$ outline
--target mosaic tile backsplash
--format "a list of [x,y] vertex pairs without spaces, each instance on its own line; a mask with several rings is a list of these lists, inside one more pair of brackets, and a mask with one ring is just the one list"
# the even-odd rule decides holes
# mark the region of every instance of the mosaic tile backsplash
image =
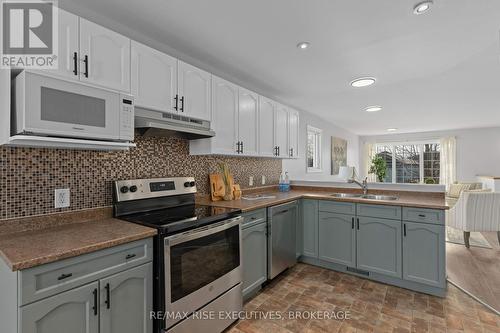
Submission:
[[[173,137],[164,138],[136,136],[137,148],[124,152],[105,152],[70,150],[0,147],[0,219],[14,218],[59,212],[109,206],[112,204],[112,184],[113,180],[183,176],[194,176],[197,182],[198,193],[209,194],[208,174],[218,172],[218,163],[223,162],[227,163],[233,174],[236,182],[244,188],[248,188],[248,177],[253,176],[257,184],[262,175],[266,176],[266,184],[278,184],[282,166],[281,160],[243,157],[209,156],[189,156],[189,141]],[[71,192],[71,207],[63,209],[54,209],[54,192],[55,188],[69,188]]]

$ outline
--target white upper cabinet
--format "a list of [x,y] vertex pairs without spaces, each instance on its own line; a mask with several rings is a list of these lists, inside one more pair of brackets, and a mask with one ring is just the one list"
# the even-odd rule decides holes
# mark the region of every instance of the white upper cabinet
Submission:
[[277,156],[282,157],[289,157],[288,146],[288,109],[285,105],[277,104],[275,115],[275,136],[277,151]]
[[275,108],[276,106],[275,102],[263,96],[259,96],[259,119],[258,123],[259,135],[259,155],[272,157],[276,155],[275,134]]
[[298,158],[299,156],[299,113],[298,111],[290,109],[288,116],[288,131],[289,135],[288,140],[288,151],[289,157],[294,158]]
[[239,87],[239,96],[238,129],[240,145],[240,154],[254,156],[258,155],[258,95],[255,93]]
[[231,155],[237,154],[238,128],[238,86],[220,78],[213,76],[212,81],[212,99],[213,105],[212,122],[212,126],[216,134],[215,138],[209,139],[192,141],[192,143],[203,143],[200,141],[213,140],[212,152],[220,154]]
[[210,102],[211,80],[211,74],[179,60],[178,65],[178,83],[179,105],[179,110],[183,115],[203,120],[210,121]]
[[136,106],[158,111],[167,112],[177,112],[178,107],[177,82],[177,59],[142,44],[132,41],[131,44],[131,92],[134,96]]
[[80,18],[80,54],[81,62],[80,64],[81,80],[86,82],[121,91],[130,92],[130,39],[119,34],[87,20]]
[[53,73],[59,75],[76,80],[79,80],[79,17],[61,9],[58,9],[59,16],[58,19],[58,69]]

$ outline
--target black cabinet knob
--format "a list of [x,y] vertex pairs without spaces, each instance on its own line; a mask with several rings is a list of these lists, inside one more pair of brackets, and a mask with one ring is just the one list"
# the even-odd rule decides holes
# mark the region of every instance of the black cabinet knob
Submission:
[[127,193],[129,190],[130,189],[126,186],[122,186],[120,189],[120,192],[123,193]]

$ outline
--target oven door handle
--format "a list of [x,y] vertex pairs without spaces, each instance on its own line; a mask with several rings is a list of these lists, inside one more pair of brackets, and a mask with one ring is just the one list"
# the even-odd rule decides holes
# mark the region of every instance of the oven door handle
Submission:
[[216,223],[205,226],[178,234],[167,237],[164,239],[164,243],[165,247],[173,246],[177,244],[196,239],[210,235],[230,228],[237,225],[241,225],[243,218],[240,216],[233,218],[229,219]]

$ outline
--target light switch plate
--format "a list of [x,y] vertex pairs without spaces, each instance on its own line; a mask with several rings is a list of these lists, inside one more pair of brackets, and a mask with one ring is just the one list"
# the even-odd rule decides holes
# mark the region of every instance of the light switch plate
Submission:
[[70,207],[70,189],[56,189],[55,192],[55,200],[54,207],[57,208],[63,208]]
[[253,186],[254,182],[253,176],[250,176],[249,179],[249,186]]
[[261,181],[261,185],[265,185],[266,183],[266,176],[262,175]]

